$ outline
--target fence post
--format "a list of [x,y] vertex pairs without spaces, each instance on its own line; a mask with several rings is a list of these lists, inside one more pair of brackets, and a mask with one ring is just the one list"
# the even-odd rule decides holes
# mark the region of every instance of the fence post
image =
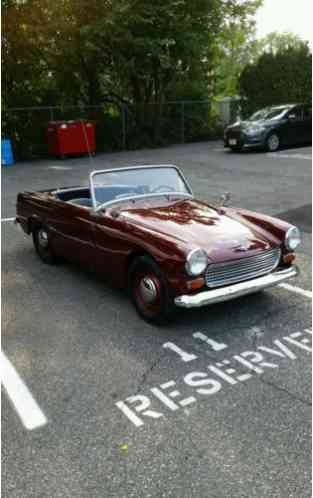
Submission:
[[181,105],[181,143],[185,143],[185,102],[182,102]]
[[126,148],[126,122],[125,109],[124,104],[121,104],[122,118],[122,145],[124,151]]

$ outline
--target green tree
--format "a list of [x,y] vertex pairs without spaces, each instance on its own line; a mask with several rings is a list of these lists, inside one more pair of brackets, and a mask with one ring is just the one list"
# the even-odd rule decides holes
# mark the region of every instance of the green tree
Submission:
[[249,63],[253,62],[259,56],[259,43],[255,38],[255,13],[262,4],[264,0],[255,0],[239,5],[230,5],[227,13],[224,17],[215,46],[215,60],[214,69],[215,83],[214,92],[217,97],[238,95],[239,91],[238,85],[239,77],[244,67]]
[[43,1],[33,1],[26,4],[11,1],[2,3],[2,61],[3,65],[2,78],[2,83],[4,91],[4,101],[7,106],[37,105],[42,102],[42,97],[49,87],[49,73],[44,55],[45,49],[40,41],[45,37],[43,25],[45,24],[45,6]]
[[244,17],[240,17],[237,20],[233,15],[230,20],[226,19],[223,28],[220,32],[216,49],[216,62],[214,71],[216,78],[215,92],[216,96],[229,96],[238,95],[239,91],[239,81],[240,75],[243,70],[248,64],[255,63],[260,56],[264,53],[276,53],[290,48],[299,49],[303,46],[303,41],[299,36],[289,32],[281,33],[273,32],[260,39],[256,39],[255,19],[254,18],[255,13],[262,4],[262,0],[252,4]]
[[307,43],[303,42],[301,44],[284,48],[280,51],[270,52],[264,52],[255,63],[247,65],[240,76],[240,91],[243,98],[244,112],[250,113],[264,106],[294,102],[307,102],[311,101],[312,70],[312,60],[310,50]]
[[279,52],[285,51],[289,49],[301,49],[305,43],[299,36],[293,33],[289,32],[285,32],[281,33],[277,32],[272,32],[262,38],[258,42],[258,51],[260,56],[263,52],[275,54]]
[[[3,67],[7,80],[7,101],[15,104],[40,102],[54,96],[54,101],[81,101],[92,104],[109,95],[131,102],[161,102],[169,96],[175,95],[175,88],[190,87],[189,81],[200,82],[195,91],[198,97],[201,92],[206,97],[213,84],[216,47],[219,43],[224,44],[226,54],[229,46],[239,47],[247,37],[253,23],[252,16],[262,0],[173,0],[156,0],[152,2],[145,0],[58,0],[52,2],[47,0],[4,0],[3,4]],[[236,67],[235,47],[228,56]],[[232,42],[232,33],[236,34]]]
[[[247,37],[253,22],[253,14],[262,0],[153,0],[53,0],[3,0],[2,20],[3,46],[2,55],[5,105],[9,107],[39,105],[73,104],[94,105],[104,101],[115,103],[110,112],[118,117],[118,106],[127,109],[127,127],[137,129],[137,135],[147,133],[157,143],[161,125],[168,128],[180,126],[180,111],[173,112],[166,108],[166,101],[179,99],[198,100],[210,98],[213,94],[218,66],[222,58],[216,56],[219,44],[224,40],[222,55],[226,53],[234,62],[229,85],[233,89],[239,68],[234,55],[235,49],[228,55],[227,48],[233,32],[238,30],[233,45],[238,48]],[[208,121],[209,112],[201,111],[203,124]],[[238,65],[247,60],[243,54]],[[17,135],[22,136],[25,132],[25,127]]]

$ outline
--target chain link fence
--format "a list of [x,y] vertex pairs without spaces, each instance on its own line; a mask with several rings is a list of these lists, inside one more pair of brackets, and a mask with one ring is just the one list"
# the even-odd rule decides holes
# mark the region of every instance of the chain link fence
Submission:
[[183,143],[220,138],[222,134],[222,122],[218,104],[207,101],[173,101],[160,104],[142,104],[130,106],[109,102],[92,106],[58,106],[24,107],[7,109],[3,111],[2,122],[2,136],[11,139],[15,156],[17,160],[40,158],[47,156],[46,129],[50,121],[88,120],[95,122],[97,152],[137,149],[145,147],[154,147],[178,143]]

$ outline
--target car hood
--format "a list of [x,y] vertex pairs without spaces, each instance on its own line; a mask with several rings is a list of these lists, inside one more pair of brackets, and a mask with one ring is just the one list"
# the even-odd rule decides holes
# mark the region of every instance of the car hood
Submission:
[[272,119],[270,120],[265,120],[247,121],[249,120],[243,121],[239,121],[227,127],[227,130],[244,130],[249,128],[258,126],[259,127],[269,127],[275,125],[279,120]]
[[147,207],[122,210],[120,214],[130,223],[135,224],[174,241],[186,251],[199,247],[205,249],[211,262],[216,262],[237,259],[255,254],[260,251],[268,249],[275,245],[265,237],[264,233],[255,226],[251,227],[251,223],[245,223],[244,219],[239,221],[226,214],[225,210],[212,207],[202,202],[194,200],[184,200],[164,206]]

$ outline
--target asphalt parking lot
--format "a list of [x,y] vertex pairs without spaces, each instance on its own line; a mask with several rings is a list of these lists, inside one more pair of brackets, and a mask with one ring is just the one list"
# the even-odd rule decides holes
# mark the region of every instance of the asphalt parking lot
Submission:
[[[258,152],[235,154],[226,151],[219,142],[184,145],[152,150],[116,153],[97,156],[90,162],[87,158],[21,163],[2,171],[2,331],[3,360],[8,359],[36,401],[39,426],[27,428],[28,412],[27,400],[21,401],[22,418],[12,404],[6,391],[2,389],[2,485],[4,496],[12,498],[74,497],[155,498],[282,497],[311,498],[311,358],[309,345],[311,322],[311,159],[311,147],[289,149],[273,154]],[[231,192],[233,205],[281,217],[299,226],[303,233],[303,243],[297,255],[301,274],[288,288],[278,287],[265,292],[197,311],[181,311],[174,323],[162,329],[149,325],[139,318],[124,293],[110,288],[101,278],[72,265],[46,266],[37,258],[30,239],[18,231],[10,219],[15,216],[16,193],[20,191],[86,184],[90,170],[129,165],[173,162],[182,169],[198,198],[215,201],[225,190]]]

